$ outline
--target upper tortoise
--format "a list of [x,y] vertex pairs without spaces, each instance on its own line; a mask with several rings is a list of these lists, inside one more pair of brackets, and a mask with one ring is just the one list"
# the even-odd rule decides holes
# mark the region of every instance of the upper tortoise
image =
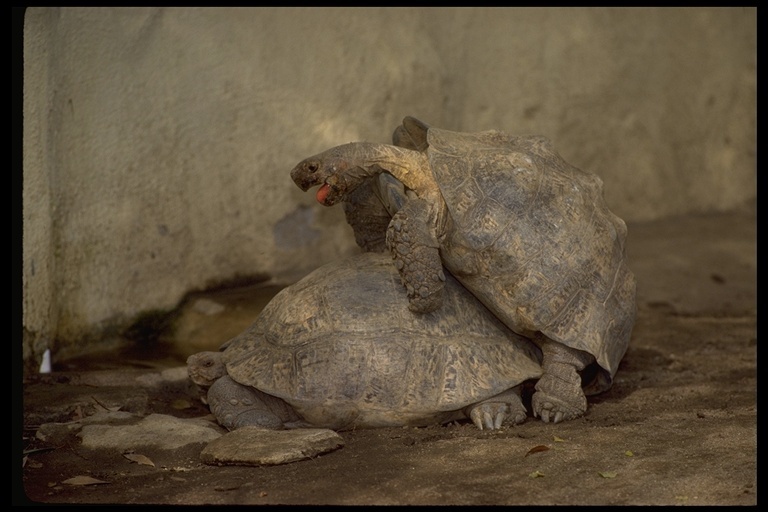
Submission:
[[370,222],[379,227],[385,208],[370,208],[370,201],[355,201],[356,189],[372,189],[370,177],[389,172],[409,190],[407,199],[388,221],[385,238],[408,294],[412,311],[428,312],[440,307],[445,279],[442,264],[512,330],[533,339],[543,350],[543,372],[532,399],[535,416],[556,422],[582,416],[588,407],[585,395],[608,389],[628,346],[636,314],[636,283],[625,257],[626,224],[606,207],[601,178],[566,163],[555,151],[547,138],[535,136],[515,136],[499,131],[463,133],[434,128],[410,116],[393,133],[393,145],[365,142],[343,144],[301,161],[291,172],[292,179],[303,191],[320,184],[315,199],[327,206],[346,201],[347,217],[356,232]]

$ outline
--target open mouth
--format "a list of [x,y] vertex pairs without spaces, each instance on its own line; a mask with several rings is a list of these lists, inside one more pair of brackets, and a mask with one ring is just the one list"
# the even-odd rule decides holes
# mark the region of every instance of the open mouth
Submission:
[[316,200],[320,203],[326,205],[326,201],[331,191],[330,186],[326,183],[321,185],[316,194]]

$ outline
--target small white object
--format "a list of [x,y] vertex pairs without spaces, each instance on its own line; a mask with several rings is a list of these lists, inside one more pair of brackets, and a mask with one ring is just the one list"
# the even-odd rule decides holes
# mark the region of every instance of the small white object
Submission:
[[39,373],[51,373],[51,364],[50,349],[46,349],[43,355],[43,359],[40,368]]

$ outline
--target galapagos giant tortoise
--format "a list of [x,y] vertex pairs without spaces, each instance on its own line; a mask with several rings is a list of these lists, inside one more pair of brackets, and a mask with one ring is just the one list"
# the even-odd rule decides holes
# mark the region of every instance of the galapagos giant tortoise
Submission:
[[541,377],[540,351],[533,342],[511,331],[450,276],[446,279],[442,309],[426,314],[411,313],[397,273],[388,254],[369,252],[322,266],[298,282],[281,290],[267,305],[248,329],[224,344],[219,352],[200,352],[187,358],[189,378],[207,392],[207,403],[220,424],[231,430],[250,424],[272,429],[310,427],[340,429],[392,426],[420,426],[469,418],[482,430],[523,422],[527,413],[521,398],[521,384]]
[[[544,376],[538,381],[533,399],[534,415],[556,422],[581,416],[587,409],[586,395],[608,390],[628,346],[636,315],[635,280],[625,261],[626,224],[608,209],[603,198],[601,178],[564,162],[545,137],[511,135],[498,131],[462,133],[435,128],[408,116],[393,134],[394,145],[358,142],[338,146],[301,161],[291,172],[292,179],[303,191],[320,184],[315,199],[326,206],[349,200],[360,185],[369,186],[371,177],[387,172],[403,183],[414,195],[392,217],[386,230],[386,240],[414,311],[429,312],[441,307],[445,277],[441,264],[513,331],[532,338],[542,348]],[[370,210],[351,208],[346,215],[354,229],[366,225]]]

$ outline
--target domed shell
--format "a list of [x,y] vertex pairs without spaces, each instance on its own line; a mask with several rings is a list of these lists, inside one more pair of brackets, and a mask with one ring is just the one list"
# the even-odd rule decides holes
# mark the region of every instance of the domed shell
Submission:
[[512,136],[498,131],[459,133],[420,125],[408,126],[408,130],[427,130],[414,138],[426,141],[431,168],[450,214],[449,226],[441,247],[442,262],[469,290],[509,327],[524,335],[539,331],[555,341],[592,354],[603,371],[584,389],[588,394],[603,391],[609,387],[627,348],[635,318],[635,277],[626,265],[625,246],[627,231],[625,223],[608,209],[603,198],[603,185],[599,177],[568,164],[553,149],[548,139],[534,136]]
[[447,276],[445,304],[439,311],[424,315],[411,313],[397,272],[387,254],[364,253],[357,256],[321,267],[297,283],[282,290],[265,308],[251,327],[225,345],[223,357],[229,375],[236,381],[281,398],[290,404],[310,423],[337,429],[357,423],[369,426],[412,425],[451,420],[457,410],[495,395],[541,374],[540,353],[532,342],[513,333],[451,277]]

